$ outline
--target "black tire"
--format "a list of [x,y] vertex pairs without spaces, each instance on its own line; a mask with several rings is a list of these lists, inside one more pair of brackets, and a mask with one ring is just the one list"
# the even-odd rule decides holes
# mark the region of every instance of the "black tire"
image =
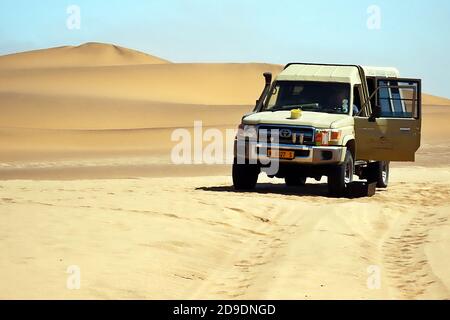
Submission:
[[367,179],[369,183],[377,182],[377,188],[387,188],[389,183],[389,168],[390,162],[388,161],[377,161],[379,162],[369,163],[368,179]]
[[233,165],[232,172],[233,183],[235,190],[251,190],[255,188],[260,170],[259,166],[255,164],[237,164],[235,160]]
[[347,184],[351,183],[353,181],[354,167],[354,161],[351,152],[347,150],[345,159],[343,163],[332,168],[330,170],[328,177],[328,187],[330,195],[337,197],[341,197],[345,195],[346,191]]
[[293,186],[291,187],[300,186],[304,186],[306,183],[306,177],[304,177],[296,175],[289,175],[285,177],[285,182],[287,186]]

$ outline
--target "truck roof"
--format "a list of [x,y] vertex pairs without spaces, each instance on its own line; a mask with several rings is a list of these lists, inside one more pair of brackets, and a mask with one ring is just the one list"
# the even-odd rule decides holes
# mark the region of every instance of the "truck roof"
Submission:
[[400,73],[399,73],[398,69],[391,67],[381,67],[363,66],[363,67],[366,77],[391,77],[396,78],[400,77]]
[[[300,64],[290,64],[278,75],[277,80],[282,81],[284,80],[289,81],[307,81],[330,82],[336,82],[349,83],[353,85],[360,84],[361,80],[357,66],[337,65]],[[399,73],[397,69],[388,67],[387,68],[381,67],[362,67],[366,75],[372,77],[399,77]]]

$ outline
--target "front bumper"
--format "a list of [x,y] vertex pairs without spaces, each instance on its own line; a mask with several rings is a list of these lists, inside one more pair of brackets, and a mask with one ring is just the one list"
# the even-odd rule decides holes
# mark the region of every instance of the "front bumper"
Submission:
[[[344,162],[347,148],[342,146],[310,146],[302,145],[280,144],[254,143],[246,143],[245,148],[239,150],[245,150],[245,158],[253,162],[268,163],[274,159],[267,156],[267,150],[271,149],[274,150],[278,149],[279,150],[294,151],[295,155],[295,158],[291,160],[279,159],[280,162],[286,163],[318,165],[329,164],[340,164]],[[235,150],[235,155],[237,154]]]

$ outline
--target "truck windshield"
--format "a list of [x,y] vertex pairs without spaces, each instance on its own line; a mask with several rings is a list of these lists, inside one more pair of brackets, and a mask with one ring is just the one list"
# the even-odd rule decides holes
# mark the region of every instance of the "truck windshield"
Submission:
[[296,109],[298,108],[307,111],[342,114],[348,114],[350,109],[349,103],[350,91],[350,85],[345,83],[312,82],[308,81],[277,81],[272,88],[266,100],[262,111],[275,111]]

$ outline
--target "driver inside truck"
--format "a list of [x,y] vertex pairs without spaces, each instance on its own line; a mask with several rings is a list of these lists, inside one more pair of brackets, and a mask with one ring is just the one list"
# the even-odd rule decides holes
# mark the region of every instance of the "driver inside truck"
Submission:
[[[349,109],[349,101],[348,97],[344,92],[340,91],[332,95],[329,102],[332,107],[343,112],[344,113],[348,113]],[[357,104],[357,102],[354,98],[354,103],[352,107],[353,116],[359,113],[359,108]]]

